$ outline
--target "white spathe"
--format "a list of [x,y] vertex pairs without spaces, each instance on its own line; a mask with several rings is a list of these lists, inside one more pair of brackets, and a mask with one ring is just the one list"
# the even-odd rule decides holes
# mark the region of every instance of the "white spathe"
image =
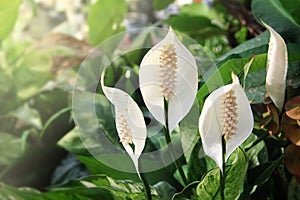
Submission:
[[233,151],[246,140],[252,131],[254,122],[250,104],[246,95],[243,89],[240,84],[237,75],[232,74],[233,83],[221,87],[212,92],[206,99],[199,119],[199,130],[201,137],[203,147],[205,154],[213,159],[222,171],[223,160],[222,159],[222,137],[224,133],[222,131],[224,127],[222,123],[224,121],[223,117],[224,107],[224,97],[228,92],[233,91],[234,93],[236,105],[236,122],[234,126],[236,127],[235,134],[231,136],[231,138],[226,141],[226,153],[225,162]]
[[286,81],[287,71],[288,67],[288,63],[287,50],[286,45],[283,39],[273,28],[268,25],[264,23],[265,27],[269,30],[270,34],[270,38],[268,52],[267,68],[266,83],[266,90],[271,99],[274,103],[277,108],[281,111],[283,107],[285,97]]
[[[155,119],[165,126],[166,124],[165,119],[166,119],[164,107],[164,96],[162,91],[162,87],[168,88],[169,86],[172,94],[169,100],[168,98],[168,123],[170,134],[178,124],[189,111],[192,106],[196,96],[198,83],[198,74],[196,62],[193,56],[190,52],[178,39],[174,31],[170,28],[165,38],[159,43],[149,50],[147,54],[144,57],[140,65],[139,78],[140,89],[145,103],[148,109]],[[168,71],[162,72],[166,74],[166,76],[162,78],[161,58],[166,62],[165,63],[171,62],[175,65],[176,69],[170,70],[168,75]],[[168,59],[168,54],[162,55],[163,51],[174,48],[172,55]],[[162,85],[162,79],[168,79],[170,76],[170,80],[164,80],[164,81],[170,83],[167,85]]]
[[[103,92],[109,101],[114,105],[115,109],[115,120],[117,131],[119,135],[122,144],[126,151],[132,159],[136,169],[139,173],[138,160],[144,148],[147,135],[147,131],[146,126],[142,112],[137,104],[128,94],[121,90],[117,88],[108,87],[104,85],[104,73],[102,73],[101,84]],[[122,141],[122,137],[121,133],[125,130],[128,134],[129,138],[127,141]],[[134,143],[134,152],[129,144]],[[127,125],[124,127],[124,123]]]

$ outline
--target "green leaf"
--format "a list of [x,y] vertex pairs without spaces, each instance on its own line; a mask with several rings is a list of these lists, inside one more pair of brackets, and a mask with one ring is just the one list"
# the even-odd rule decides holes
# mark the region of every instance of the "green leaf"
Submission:
[[88,17],[89,35],[89,40],[91,44],[96,45],[107,39],[111,36],[124,30],[122,23],[127,12],[128,6],[125,0],[112,0],[108,1],[98,0],[93,4],[91,5]]
[[293,177],[290,182],[288,188],[288,200],[300,200],[300,195],[299,197],[300,191],[300,185],[297,181],[295,177]]
[[31,200],[51,200],[47,198],[45,198],[43,197],[42,193],[34,189],[30,188],[17,188],[19,189],[10,186],[3,183],[0,183],[0,199],[7,200],[7,199],[26,200],[30,199]]
[[274,171],[282,161],[283,157],[282,155],[281,157],[280,157],[274,161],[268,162],[258,166],[251,169],[248,174],[249,184],[254,185],[259,185],[264,183],[269,180]]
[[193,182],[189,184],[185,187],[184,188],[181,192],[177,193],[173,196],[172,200],[190,200],[190,199],[194,200],[199,199],[196,194],[195,188],[196,188],[199,183],[199,181],[195,181],[197,182]]
[[12,112],[12,115],[16,117],[24,122],[28,123],[29,124],[38,129],[41,129],[42,125],[41,120],[39,113],[36,109],[29,107],[29,106],[26,102],[25,104]]
[[1,20],[0,33],[0,41],[7,37],[8,35],[12,30],[17,19],[18,15],[19,6],[21,5],[22,1],[20,0],[12,0],[8,1],[4,0],[0,0],[0,19],[3,19]]
[[165,181],[161,181],[157,183],[153,186],[156,190],[158,194],[160,200],[161,198],[161,200],[168,199],[172,199],[173,196],[176,191],[176,189],[167,182]]
[[[248,165],[247,162],[246,156],[241,149],[237,149],[236,155],[238,158],[232,165],[226,166],[225,173],[225,199],[237,199],[241,193],[242,193]],[[196,192],[199,198],[205,200],[220,199],[219,187],[220,185],[220,169],[216,168],[208,172],[204,178],[201,181],[197,187]]]
[[190,158],[188,161],[188,177],[189,181],[194,181],[201,180],[202,176],[208,171],[215,167],[216,167],[216,165],[214,161],[210,158],[206,156],[203,150],[200,139],[196,145],[195,145]]
[[[253,0],[251,5],[251,9],[255,18],[258,21],[262,20],[273,28],[282,36],[292,42],[300,42],[300,26],[294,19],[291,15],[284,7],[281,1],[279,0]],[[300,6],[299,1],[292,1],[293,7],[297,8],[298,7]]]
[[12,164],[21,154],[21,139],[16,137],[13,135],[8,133],[0,132],[0,166],[4,166]]
[[268,44],[270,35],[268,31],[266,31],[260,35],[245,42],[239,45],[228,52],[219,58],[217,60],[218,66],[220,66],[230,59],[239,58],[251,57],[255,55],[266,53],[268,49]]
[[[251,58],[250,57],[248,58],[243,58],[233,59],[229,60],[216,69],[213,69],[203,76],[203,78],[205,82],[199,90],[197,95],[197,99],[200,101],[204,99],[208,94],[217,88],[224,85],[229,83],[231,80],[231,72],[234,72],[236,74],[240,74],[244,69],[245,64],[248,63]],[[266,54],[261,54],[256,56],[249,70],[249,73],[257,71],[261,69],[265,69],[267,56]]]
[[153,6],[156,10],[160,10],[164,9],[170,4],[175,1],[173,0],[153,0]]
[[[131,181],[121,180],[115,180],[111,178],[104,175],[91,175],[93,176],[88,176],[78,180],[72,180],[64,184],[57,187],[58,188],[53,188],[48,192],[45,193],[45,197],[48,197],[52,199],[65,199],[63,200],[82,199],[116,199],[127,200],[132,199],[141,200],[145,199],[145,194],[143,191],[143,184]],[[157,199],[157,195],[154,189],[151,191],[153,199]]]
[[0,109],[0,113],[3,114],[4,114],[15,108],[18,104],[17,93],[16,88],[13,81],[11,76],[9,75],[8,71],[2,68],[2,65],[0,65],[0,85],[4,86],[2,87],[0,87],[0,105],[1,105]]
[[83,177],[90,174],[90,173],[84,165],[72,154],[68,154],[66,158],[64,158],[56,168],[53,174],[52,175],[51,181],[51,185],[56,185],[64,183],[71,180],[72,179]]
[[226,32],[220,27],[222,26],[215,12],[211,9],[204,3],[198,4],[193,4],[181,7],[180,10],[180,14],[169,17],[166,21],[170,26],[179,31],[183,32],[187,34],[195,39],[202,39],[217,35],[222,35]]
[[300,0],[289,1],[285,0],[280,0],[283,6],[293,18],[299,25],[300,23]]
[[50,61],[55,50],[54,48],[50,49],[33,48],[20,58],[16,64],[11,68],[12,77],[16,87],[18,97],[23,100],[28,98],[36,94],[41,91],[43,86],[50,80],[54,77],[50,72]]
[[198,129],[198,120],[200,115],[199,111],[198,104],[199,103],[195,102],[187,116],[182,120],[179,126],[180,128],[180,138],[186,161],[189,162],[193,149],[200,137],[200,135]]

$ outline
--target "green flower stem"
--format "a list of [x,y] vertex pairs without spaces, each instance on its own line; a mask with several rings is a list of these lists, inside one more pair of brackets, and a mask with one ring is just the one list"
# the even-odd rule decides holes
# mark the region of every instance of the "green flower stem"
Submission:
[[146,174],[142,172],[142,169],[140,161],[138,167],[138,169],[139,167],[138,172],[142,181],[144,185],[146,196],[147,200],[152,200],[151,189],[148,181],[145,175]]
[[225,172],[225,164],[226,148],[226,141],[224,137],[224,134],[222,137],[222,162],[223,162],[222,166],[222,170],[220,172],[220,191],[221,199],[224,200],[225,200],[225,175],[226,177]]
[[166,142],[169,146],[169,148],[168,148],[172,159],[175,163],[175,165],[183,181],[185,186],[186,184],[187,186],[188,182],[185,176],[182,166],[180,162],[174,158],[175,153],[173,145],[171,141],[170,133],[168,125],[168,104],[166,100],[164,100],[164,109],[166,113],[165,116],[166,116],[165,123],[166,121],[166,126],[164,126],[164,134]]

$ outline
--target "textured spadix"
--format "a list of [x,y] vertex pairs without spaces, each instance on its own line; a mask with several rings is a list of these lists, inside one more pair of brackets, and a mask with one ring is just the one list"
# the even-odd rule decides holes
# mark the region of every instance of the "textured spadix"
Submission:
[[[197,90],[198,76],[196,62],[193,56],[185,46],[178,39],[174,31],[170,28],[169,32],[163,40],[152,48],[149,51],[144,57],[140,66],[139,76],[140,88],[145,104],[154,118],[164,125],[168,123],[170,132],[175,128],[182,119],[190,110],[195,98]],[[168,103],[168,122],[165,121],[164,98]]]
[[[126,93],[120,89],[108,87],[104,85],[104,72],[101,78],[101,83],[102,89],[105,95],[110,102],[114,105],[115,111],[115,120],[116,126],[120,141],[129,155],[133,161],[137,171],[138,171],[138,160],[144,148],[147,135],[147,132],[145,123],[142,112],[134,100]],[[130,145],[129,144],[134,144],[134,151]]]
[[222,169],[222,136],[224,135],[226,142],[226,155],[225,160],[227,160],[230,155],[250,134],[253,128],[253,117],[249,102],[245,93],[239,82],[237,75],[232,74],[233,83],[221,87],[212,92],[205,101],[199,120],[199,128],[204,152],[216,162],[218,166]]
[[287,50],[286,45],[283,39],[273,28],[268,25],[264,23],[265,27],[270,31],[270,37],[268,53],[267,67],[266,84],[266,90],[271,99],[274,103],[277,108],[281,111],[284,103],[286,84],[286,79],[288,64]]

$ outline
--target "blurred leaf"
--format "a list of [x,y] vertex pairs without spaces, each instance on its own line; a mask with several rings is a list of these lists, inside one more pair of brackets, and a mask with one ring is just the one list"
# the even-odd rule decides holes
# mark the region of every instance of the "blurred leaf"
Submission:
[[2,68],[1,64],[0,66],[0,85],[3,87],[0,87],[0,105],[1,103],[0,112],[2,114],[4,114],[15,108],[18,104],[19,102],[17,98],[16,99],[17,95],[16,88],[12,79],[8,72]]
[[18,15],[19,6],[21,5],[22,1],[20,0],[12,0],[8,1],[4,0],[0,0],[0,19],[3,19],[1,20],[0,33],[0,41],[4,39],[12,30],[17,19]]
[[[225,173],[225,199],[237,199],[241,193],[242,193],[248,165],[247,162],[246,156],[242,150],[237,149],[237,154],[238,158],[232,165],[226,166]],[[204,200],[219,199],[220,173],[220,169],[216,168],[207,173],[201,181],[197,187],[196,192],[199,198]]]
[[29,106],[26,102],[24,105],[13,111],[11,115],[12,115],[25,122],[38,129],[41,129],[42,125],[42,124],[39,112],[35,109],[30,107]]
[[8,133],[0,132],[0,166],[4,166],[12,164],[21,154],[21,139],[16,137],[13,135]]
[[[273,28],[282,36],[292,42],[300,42],[300,25],[296,22],[288,11],[284,8],[283,4],[285,4],[285,2],[278,0],[253,0],[251,5],[251,9],[255,18],[258,21],[262,20]],[[300,7],[299,1],[293,1],[293,7],[298,8]]]
[[90,11],[88,16],[89,36],[89,40],[92,45],[98,45],[103,41],[111,36],[124,30],[122,23],[127,12],[128,6],[125,0],[112,0],[108,1],[98,0],[90,6]]
[[0,183],[0,199],[7,200],[11,199],[22,200],[29,200],[27,199],[34,200],[51,200],[44,197],[43,196],[39,191],[32,188],[17,188],[19,189],[10,186],[3,183]]
[[12,77],[16,86],[18,93],[18,97],[21,99],[25,99],[30,97],[38,93],[47,82],[54,77],[50,74],[50,60],[55,50],[53,49],[47,49],[35,48],[30,50],[23,56],[19,59],[17,64],[11,69],[12,73]]
[[52,122],[56,120],[62,115],[70,111],[71,111],[72,108],[71,107],[68,107],[64,108],[55,113],[47,120],[42,129],[40,133],[40,137],[42,137],[45,132],[49,126],[50,126]]
[[185,158],[188,162],[190,159],[193,149],[200,137],[200,135],[198,129],[198,120],[200,115],[199,111],[198,104],[199,103],[195,102],[192,107],[189,113],[184,118],[181,122],[179,126],[180,128],[180,138]]
[[170,4],[175,1],[173,0],[153,0],[153,6],[156,10],[160,10],[164,9]]

